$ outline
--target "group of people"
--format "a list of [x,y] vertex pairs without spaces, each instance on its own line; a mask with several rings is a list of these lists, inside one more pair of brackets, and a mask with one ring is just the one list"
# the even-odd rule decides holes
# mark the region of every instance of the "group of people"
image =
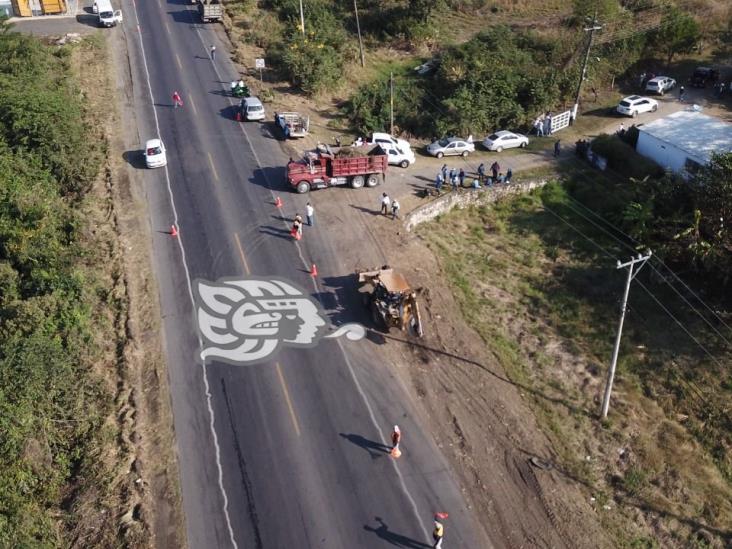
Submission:
[[[476,189],[480,188],[484,185],[490,186],[495,183],[509,183],[513,174],[511,168],[508,169],[505,175],[501,172],[500,166],[496,160],[490,167],[491,176],[486,177],[486,171],[485,164],[481,163],[477,170],[477,177],[473,179],[471,187]],[[467,176],[467,172],[463,169],[448,168],[445,163],[435,177],[435,186],[438,192],[442,189],[443,185],[450,184],[453,191],[461,187],[465,187],[465,180]]]
[[533,128],[535,135],[539,137],[544,136],[548,136],[552,134],[552,115],[551,111],[547,111],[547,112],[539,116],[534,120],[533,124]]
[[389,210],[391,209],[392,219],[397,219],[400,208],[399,202],[395,199],[391,199],[386,192],[383,192],[380,201],[380,207],[381,205],[380,213],[383,215],[388,215]]
[[[301,215],[297,213],[294,218],[293,225],[290,232],[291,236],[296,240],[300,240],[302,238],[303,230],[303,219]],[[306,206],[306,218],[308,226],[314,226],[314,208],[309,201]]]

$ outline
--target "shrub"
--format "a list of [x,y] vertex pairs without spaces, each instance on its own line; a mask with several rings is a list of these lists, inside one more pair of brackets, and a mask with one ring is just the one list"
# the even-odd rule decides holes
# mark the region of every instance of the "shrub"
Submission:
[[594,139],[591,146],[593,152],[606,158],[608,163],[608,167],[620,174],[624,176],[639,179],[649,176],[656,178],[663,176],[664,170],[654,162],[640,155],[629,145],[614,135],[602,134]]

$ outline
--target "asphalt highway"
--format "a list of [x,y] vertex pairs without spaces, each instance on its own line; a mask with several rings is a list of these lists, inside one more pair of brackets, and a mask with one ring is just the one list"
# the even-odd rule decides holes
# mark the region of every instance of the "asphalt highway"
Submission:
[[[140,150],[145,140],[160,135],[167,147],[168,168],[146,171],[144,181],[153,237],[152,251],[160,297],[188,543],[191,548],[326,548],[431,547],[432,513],[448,512],[444,548],[491,547],[486,532],[469,510],[444,457],[415,412],[383,349],[371,341],[324,340],[312,349],[285,349],[270,362],[249,367],[215,363],[204,367],[196,360],[199,344],[190,289],[191,281],[252,274],[284,277],[315,294],[337,323],[354,320],[366,322],[351,272],[334,253],[334,235],[324,226],[305,227],[305,238],[297,244],[287,234],[292,214],[303,211],[308,197],[289,192],[283,183],[286,158],[268,112],[267,123],[237,123],[232,119],[234,101],[226,95],[229,81],[237,75],[212,27],[199,24],[194,5],[148,0],[125,5],[124,31],[128,48]],[[402,458],[395,460],[384,449],[395,422],[404,433]],[[327,193],[366,192],[378,197],[379,189],[330,189],[311,194],[314,204]],[[377,265],[384,259],[374,242],[365,240],[363,253]],[[171,97],[178,90],[185,106],[174,110]],[[319,277],[314,280],[307,272],[311,263],[318,265]],[[281,211],[272,205],[275,194],[286,202]],[[180,228],[178,238],[166,234],[174,222]],[[215,63],[208,56],[210,44],[218,45]]]

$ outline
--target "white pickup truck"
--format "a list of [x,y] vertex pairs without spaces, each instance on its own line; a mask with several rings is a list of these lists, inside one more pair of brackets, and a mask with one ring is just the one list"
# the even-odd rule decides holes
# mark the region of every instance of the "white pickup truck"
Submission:
[[309,128],[309,117],[304,117],[298,113],[294,112],[289,112],[277,113],[276,111],[274,118],[275,118],[275,122],[281,130],[285,138],[295,138],[304,137],[308,134]]
[[406,140],[394,137],[387,133],[374,132],[364,145],[380,145],[386,152],[388,156],[388,163],[391,165],[397,165],[403,168],[406,168],[415,162],[416,158],[410,144]]

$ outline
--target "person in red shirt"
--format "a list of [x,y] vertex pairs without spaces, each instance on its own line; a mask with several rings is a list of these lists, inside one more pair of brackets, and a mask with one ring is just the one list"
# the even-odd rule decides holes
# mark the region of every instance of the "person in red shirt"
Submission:
[[174,108],[182,107],[183,103],[180,94],[176,91],[174,91],[172,98],[173,98],[174,104]]

